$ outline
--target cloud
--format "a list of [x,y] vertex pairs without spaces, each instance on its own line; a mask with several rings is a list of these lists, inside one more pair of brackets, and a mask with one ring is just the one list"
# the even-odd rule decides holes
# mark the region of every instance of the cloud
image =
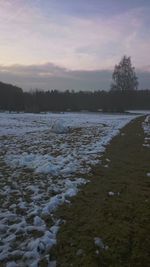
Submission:
[[[93,8],[90,14],[91,7],[101,1],[94,0],[94,4],[90,1],[86,0],[86,16],[82,14],[84,8],[85,0],[82,4],[82,11],[79,16],[77,14],[81,1],[77,3],[67,5],[67,1],[62,1],[61,6],[59,0],[52,4],[53,1],[29,0],[26,1],[22,0],[0,0],[0,49],[1,53],[0,64],[0,80],[20,85],[23,89],[28,90],[31,88],[56,89],[64,90],[67,89],[84,90],[95,89],[110,89],[111,76],[114,65],[120,61],[121,57],[125,54],[131,57],[133,64],[139,70],[140,87],[144,88],[149,87],[150,82],[149,73],[149,69],[150,55],[149,51],[150,43],[150,31],[148,27],[150,20],[149,18],[150,6],[145,7],[140,6],[135,8],[136,5],[132,5],[132,9],[122,9],[121,3],[117,8],[112,9],[110,4],[108,13],[106,7],[104,9],[98,4],[97,8]],[[140,5],[143,2],[137,1]],[[113,14],[112,10],[117,10]],[[127,1],[127,7],[130,1]],[[116,1],[112,0],[111,4]]]
[[26,66],[20,65],[0,66],[0,80],[5,82],[9,82],[22,87],[25,90],[35,89],[37,88],[45,90],[57,89],[60,90],[89,90],[108,89],[110,84],[111,78],[111,72],[106,70],[100,71],[99,70],[93,71],[88,71],[82,70],[74,71],[66,69],[51,63],[45,63],[47,64],[33,65]]
[[[22,88],[27,91],[33,89],[50,90],[55,89],[63,91],[64,90],[77,90],[75,91],[82,90],[110,90],[110,85],[112,81],[112,70],[70,70],[54,64],[52,63],[44,63],[46,64],[32,65],[25,66],[23,65],[14,65],[8,66],[0,65],[0,81],[7,82],[14,84]],[[140,84],[140,88],[149,88],[150,80],[150,73],[149,66],[145,66],[141,71],[140,68],[137,72],[139,79]]]
[[139,86],[140,84],[139,88],[142,89],[150,89],[150,66],[149,69],[145,70],[138,70],[137,72],[139,79]]
[[[58,1],[56,6],[45,4],[45,10],[42,6],[41,1],[6,1],[0,1],[0,33],[1,37],[0,46],[0,50],[4,52],[1,55],[1,64],[6,64],[8,65],[17,63],[29,65],[34,64],[40,64],[48,61],[53,63],[73,70],[80,69],[90,70],[97,69],[112,68],[117,61],[125,54],[131,56],[138,67],[148,63],[150,59],[149,49],[150,45],[150,35],[147,27],[149,20],[148,14],[150,10],[149,7],[136,8],[122,12],[108,15],[106,11],[104,15],[88,16],[87,17],[77,16],[73,13],[61,13],[60,8],[57,12]],[[49,11],[46,12],[46,6]]]

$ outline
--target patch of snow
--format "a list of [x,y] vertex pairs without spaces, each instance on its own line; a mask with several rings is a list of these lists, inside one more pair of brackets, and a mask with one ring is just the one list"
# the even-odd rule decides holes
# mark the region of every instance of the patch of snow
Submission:
[[34,226],[41,226],[45,225],[44,219],[43,221],[39,216],[35,216],[34,219],[34,224],[33,222]]
[[103,250],[107,250],[108,248],[108,246],[104,245],[104,244],[101,238],[97,237],[95,237],[94,240],[95,245],[101,249]]
[[120,192],[110,192],[112,191],[108,192],[108,195],[111,196],[115,196],[115,195],[119,196],[120,194]]
[[8,262],[6,265],[6,267],[18,267],[18,265],[14,262],[16,261],[10,261],[12,262]]
[[150,114],[150,110],[129,110],[128,112],[132,114],[138,114],[145,115]]
[[[0,232],[2,242],[0,248],[0,261],[5,261],[9,267],[14,264],[21,267],[30,266],[37,266],[43,258],[48,261],[48,266],[55,266],[57,262],[49,260],[50,249],[57,241],[56,239],[57,233],[62,222],[54,217],[54,212],[58,207],[64,203],[70,203],[70,198],[76,195],[80,189],[80,186],[86,184],[88,181],[82,178],[82,174],[87,174],[93,165],[100,163],[101,158],[106,146],[115,135],[119,133],[120,129],[137,116],[131,115],[114,115],[74,113],[54,114],[50,113],[44,114],[18,114],[0,113],[0,161],[2,165],[0,176],[0,195],[1,199],[0,216]],[[12,257],[17,258],[16,262],[12,262]],[[50,130],[55,127],[55,131]]]
[[109,191],[111,192],[108,192],[109,197],[110,196],[114,196],[115,194],[116,193]]
[[57,120],[52,124],[51,128],[51,132],[58,133],[56,134],[61,134],[68,133],[70,129],[70,127],[66,125],[65,126],[65,121],[61,120]]
[[84,252],[83,249],[78,249],[78,251],[76,253],[77,256],[79,256],[83,255]]
[[103,166],[106,168],[108,168],[110,166],[107,164]]
[[101,238],[97,237],[95,237],[94,240],[95,245],[102,249],[104,249],[104,247],[105,247]]
[[66,202],[66,198],[75,196],[77,194],[78,190],[78,186],[84,184],[86,184],[88,181],[84,179],[80,178],[79,177],[77,181],[72,181],[66,178],[65,185],[66,190],[59,194],[58,194],[50,199],[50,202],[43,208],[42,213],[43,214],[49,214],[55,211],[57,207],[61,205],[65,202]]
[[145,135],[144,143],[143,146],[146,147],[150,148],[150,115],[147,115],[144,122],[143,123],[143,128]]

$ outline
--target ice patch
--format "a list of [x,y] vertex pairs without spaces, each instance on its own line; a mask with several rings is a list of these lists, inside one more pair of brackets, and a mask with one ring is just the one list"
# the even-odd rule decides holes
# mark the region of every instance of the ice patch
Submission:
[[63,120],[57,120],[52,124],[51,128],[51,132],[58,133],[56,134],[61,134],[68,133],[70,131],[70,127],[66,125],[65,126],[65,121]]

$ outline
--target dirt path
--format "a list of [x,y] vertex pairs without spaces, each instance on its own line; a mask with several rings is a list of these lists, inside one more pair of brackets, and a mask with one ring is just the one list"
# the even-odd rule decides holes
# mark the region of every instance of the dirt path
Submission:
[[113,139],[102,159],[102,164],[96,168],[94,168],[88,177],[92,182],[87,184],[72,201],[70,205],[65,205],[58,210],[58,216],[67,222],[62,226],[58,235],[58,244],[55,252],[59,267],[66,267],[70,266],[79,267],[122,267],[126,266],[135,267],[146,267],[150,266],[150,240],[149,236],[150,230],[150,178],[146,175],[150,170],[150,149],[143,146],[144,140],[144,134],[142,126],[143,117],[135,120],[125,127],[118,136]]

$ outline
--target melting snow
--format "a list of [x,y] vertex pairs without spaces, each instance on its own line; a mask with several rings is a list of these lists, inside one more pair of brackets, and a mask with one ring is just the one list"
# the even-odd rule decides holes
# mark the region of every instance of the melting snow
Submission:
[[143,146],[150,148],[150,115],[147,115],[144,122],[143,123],[143,128],[145,135],[144,143]]
[[[0,174],[0,199],[1,203],[0,212],[0,233],[1,237],[0,244],[0,262],[6,262],[6,267],[11,267],[38,266],[41,260],[45,260],[48,266],[55,266],[57,263],[49,258],[51,247],[56,244],[56,236],[62,221],[55,218],[54,213],[56,208],[64,203],[70,203],[70,198],[76,195],[81,185],[85,185],[88,181],[81,177],[89,172],[92,166],[100,162],[101,156],[105,149],[105,147],[116,134],[118,134],[120,129],[133,119],[136,115],[117,115],[65,113],[66,114],[18,114],[0,113],[0,161],[1,165]],[[107,162],[111,161],[107,158]]]
[[108,248],[108,246],[104,245],[104,244],[101,238],[97,237],[95,237],[94,240],[95,245],[101,249],[103,250],[107,250]]
[[150,115],[147,115],[143,124],[143,126],[144,132],[145,132],[147,136],[146,139],[149,138],[150,138]]
[[[150,115],[147,115],[144,122],[143,123],[143,128],[145,135],[144,144],[142,145],[148,148],[150,148]],[[147,177],[150,177],[150,171],[148,174],[147,172]]]
[[114,196],[115,194],[116,193],[109,191],[111,192],[108,192],[109,197],[110,196]]

